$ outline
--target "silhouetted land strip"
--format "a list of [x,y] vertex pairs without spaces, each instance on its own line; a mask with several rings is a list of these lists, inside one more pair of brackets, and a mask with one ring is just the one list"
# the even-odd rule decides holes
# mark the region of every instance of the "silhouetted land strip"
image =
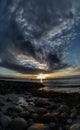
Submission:
[[13,93],[19,93],[17,94],[22,93],[23,93],[27,91],[33,91],[34,89],[34,92],[36,88],[37,89],[41,87],[44,87],[44,85],[40,83],[34,82],[18,81],[14,81],[6,80],[0,80],[0,94]]

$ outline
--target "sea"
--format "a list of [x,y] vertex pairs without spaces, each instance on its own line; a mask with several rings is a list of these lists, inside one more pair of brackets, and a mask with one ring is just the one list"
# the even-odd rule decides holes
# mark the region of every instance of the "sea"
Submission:
[[45,87],[41,87],[39,90],[43,91],[41,90],[46,91],[60,92],[67,93],[76,93],[74,92],[80,93],[80,76],[76,76],[76,77],[60,78],[54,79],[46,79],[42,80],[42,82],[39,81],[41,80],[31,80],[33,79],[28,80],[14,79],[4,79],[2,80],[18,81],[16,80],[26,82],[28,81],[31,82],[39,82],[45,85],[43,86]]
[[42,83],[46,86],[39,89],[39,90],[50,91],[51,91],[55,92],[53,91],[57,92],[70,93],[76,93],[74,92],[80,93],[80,77],[71,77],[67,78],[63,78],[55,79],[43,80],[43,82]]

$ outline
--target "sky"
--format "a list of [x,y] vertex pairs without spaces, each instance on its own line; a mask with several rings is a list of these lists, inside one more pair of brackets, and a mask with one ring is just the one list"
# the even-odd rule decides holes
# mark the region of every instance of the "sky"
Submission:
[[0,0],[0,76],[23,77],[27,77],[30,75],[34,77],[38,74],[41,73],[48,74],[52,76],[52,77],[59,76],[79,75],[80,77],[80,0],[48,0],[4,0]]

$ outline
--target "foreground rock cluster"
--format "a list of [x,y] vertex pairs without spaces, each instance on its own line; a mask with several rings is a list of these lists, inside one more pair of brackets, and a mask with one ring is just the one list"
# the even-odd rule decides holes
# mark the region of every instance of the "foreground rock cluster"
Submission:
[[35,96],[33,96],[30,92],[26,92],[26,94],[12,94],[0,95],[0,130],[80,130],[80,104],[72,105],[66,103],[68,102],[63,102],[65,101],[61,98],[54,97],[56,98],[52,99],[54,98],[46,98]]

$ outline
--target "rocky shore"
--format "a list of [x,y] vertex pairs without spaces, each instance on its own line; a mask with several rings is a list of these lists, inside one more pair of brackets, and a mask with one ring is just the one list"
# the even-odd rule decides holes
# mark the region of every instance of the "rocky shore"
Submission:
[[80,100],[80,95],[76,93],[72,94],[58,93],[51,94],[53,93],[48,93],[41,91],[38,90],[38,88],[44,86],[44,85],[37,83],[25,83],[4,81],[0,81],[0,130],[80,130],[80,105],[79,98]]

